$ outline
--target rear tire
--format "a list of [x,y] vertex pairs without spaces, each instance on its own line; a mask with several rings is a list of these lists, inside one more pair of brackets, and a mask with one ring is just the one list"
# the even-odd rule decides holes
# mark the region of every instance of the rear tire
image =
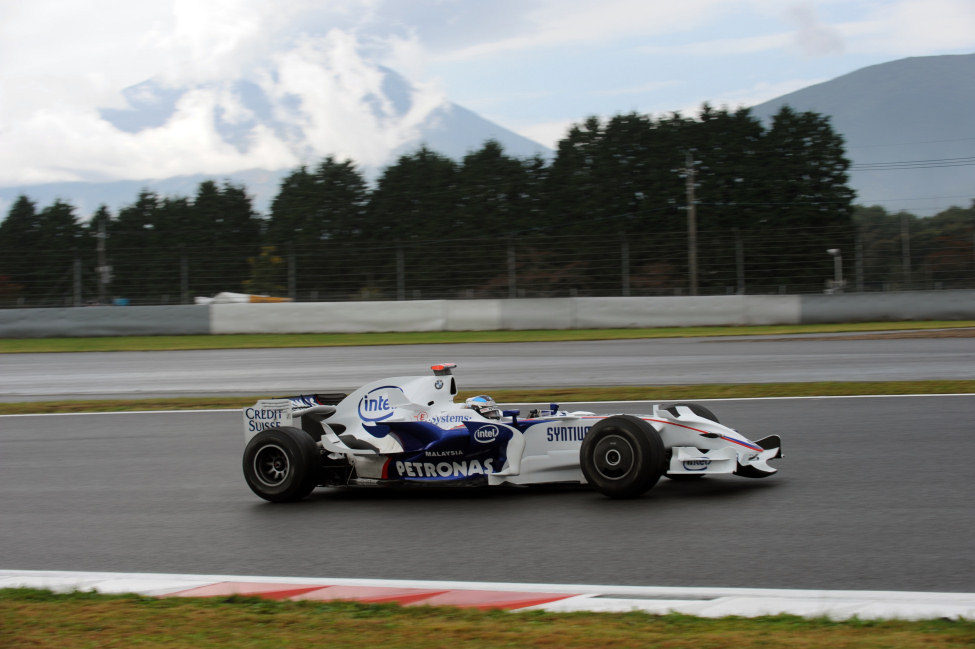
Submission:
[[246,446],[243,457],[242,466],[245,479],[252,491],[263,499],[273,502],[292,502],[304,498],[317,486],[321,462],[318,447],[310,435],[303,430],[291,427],[264,430],[254,436]]
[[616,415],[599,421],[587,432],[580,449],[580,464],[587,482],[598,491],[611,498],[632,498],[643,494],[655,485],[665,470],[666,452],[658,431],[645,421],[631,415]]

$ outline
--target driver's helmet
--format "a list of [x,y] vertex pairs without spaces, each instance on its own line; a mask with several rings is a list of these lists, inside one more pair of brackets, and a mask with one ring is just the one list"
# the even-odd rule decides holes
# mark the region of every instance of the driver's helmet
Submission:
[[464,406],[472,409],[482,416],[489,419],[501,419],[502,413],[495,402],[490,396],[484,395],[479,395],[467,399]]

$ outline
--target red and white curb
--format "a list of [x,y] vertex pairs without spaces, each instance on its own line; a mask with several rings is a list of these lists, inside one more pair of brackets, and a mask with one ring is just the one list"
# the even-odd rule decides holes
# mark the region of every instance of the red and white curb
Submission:
[[405,606],[456,606],[486,609],[613,612],[642,611],[659,615],[674,612],[704,617],[754,616],[790,614],[808,617],[879,619],[975,619],[975,593],[958,593],[730,588],[609,586],[472,582],[163,574],[0,570],[0,588],[41,588],[57,592],[92,591],[109,594],[130,593],[163,597],[210,597],[236,594],[282,600],[348,600],[376,603],[398,603]]

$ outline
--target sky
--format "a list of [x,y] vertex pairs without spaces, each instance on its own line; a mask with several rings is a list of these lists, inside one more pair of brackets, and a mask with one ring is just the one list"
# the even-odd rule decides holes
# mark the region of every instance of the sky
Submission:
[[[752,105],[869,65],[905,57],[975,52],[975,0],[599,0],[145,0],[0,0],[0,186],[83,180],[158,178],[190,173],[227,174],[247,168],[286,168],[331,154],[367,165],[383,164],[392,150],[413,138],[427,116],[446,102],[453,102],[552,148],[570,125],[589,117],[634,111],[642,113],[692,112],[703,102],[727,106]],[[136,130],[120,129],[104,116],[164,101],[168,89],[181,89],[164,121]],[[411,105],[405,113],[383,98],[382,65],[396,71],[413,85]],[[233,91],[240,79],[260,88],[277,127],[272,127]],[[249,128],[246,151],[221,137],[215,114],[224,122]]]

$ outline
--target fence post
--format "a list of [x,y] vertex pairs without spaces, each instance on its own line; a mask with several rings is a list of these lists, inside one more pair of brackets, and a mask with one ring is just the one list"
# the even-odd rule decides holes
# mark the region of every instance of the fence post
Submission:
[[630,267],[629,244],[624,235],[621,241],[621,264],[622,294],[625,298],[630,295]]
[[79,257],[75,256],[73,263],[73,304],[76,308],[82,306],[83,299],[82,294],[82,262]]
[[180,280],[181,302],[183,304],[190,304],[189,293],[188,260],[185,252],[185,248],[180,248]]
[[509,241],[507,248],[508,278],[509,292],[509,298],[517,298],[516,259],[515,250],[513,244]]
[[737,293],[741,295],[745,294],[746,290],[744,268],[744,257],[743,242],[739,228],[734,228],[735,246],[735,254]]
[[905,289],[910,289],[912,284],[911,256],[910,247],[910,237],[909,224],[906,213],[902,213],[900,221],[901,229],[902,275]]
[[405,277],[405,254],[402,246],[398,246],[396,250],[396,272],[397,300],[401,301],[406,299]]
[[856,292],[864,292],[864,250],[862,233],[858,230],[855,237],[855,276]]
[[293,302],[296,298],[296,262],[293,242],[288,242],[288,249],[287,267],[288,277],[288,296]]

